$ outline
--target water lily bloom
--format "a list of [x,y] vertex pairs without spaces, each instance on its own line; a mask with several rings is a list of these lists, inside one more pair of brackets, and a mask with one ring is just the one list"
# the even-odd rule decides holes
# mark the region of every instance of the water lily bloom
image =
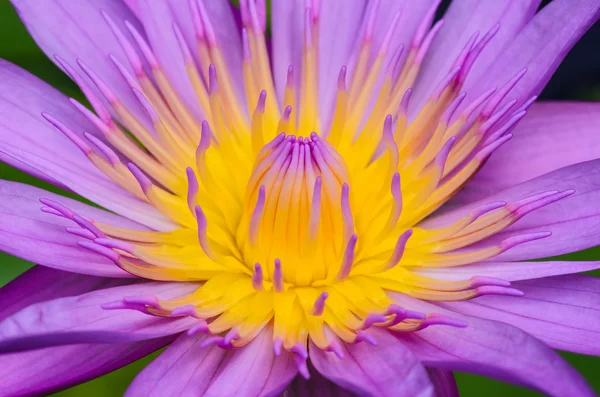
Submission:
[[577,273],[600,268],[600,262],[531,261],[600,245],[600,147],[597,136],[600,105],[592,103],[535,103],[535,99],[568,51],[600,15],[599,0],[555,0],[539,11],[540,0],[455,0],[441,20],[434,22],[439,0],[272,0],[269,35],[265,0],[242,0],[238,9],[224,0],[11,0],[39,47],[81,88],[88,105],[67,97],[5,60],[0,63],[0,160],[97,204],[93,206],[20,183],[0,180],[0,250],[39,264],[0,289],[0,396],[47,394],[107,373],[167,345],[166,349],[129,385],[127,396],[332,396],[458,396],[452,370],[473,372],[559,396],[594,396],[585,381],[553,349],[599,356],[600,280]]

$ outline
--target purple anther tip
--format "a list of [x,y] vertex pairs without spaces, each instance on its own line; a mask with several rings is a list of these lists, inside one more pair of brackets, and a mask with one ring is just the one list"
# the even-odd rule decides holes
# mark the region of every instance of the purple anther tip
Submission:
[[327,292],[323,292],[315,301],[312,313],[315,316],[319,316],[323,314],[325,306],[325,303],[328,297],[328,293]]
[[475,290],[478,296],[489,295],[498,295],[519,297],[523,296],[524,292],[520,290],[514,288],[510,288],[502,286],[497,286],[490,285],[486,286],[477,287]]
[[210,337],[206,337],[201,343],[200,346],[201,348],[205,348],[212,345],[216,345],[220,343],[221,343],[224,338],[220,336],[208,336]]
[[280,338],[275,338],[273,342],[273,347],[274,353],[276,356],[280,356],[282,349],[283,344],[283,340]]
[[185,316],[196,317],[196,307],[190,304],[178,307],[171,311],[171,315],[175,316],[179,316],[181,315]]
[[472,287],[491,286],[495,286],[508,287],[512,284],[509,281],[493,277],[479,276],[474,276],[470,278]]
[[331,341],[330,343],[325,350],[329,352],[333,352],[339,359],[343,359],[345,356],[339,342],[335,341]]
[[307,364],[306,359],[302,358],[303,357],[296,356],[294,359],[296,365],[298,370],[302,377],[303,377],[308,380],[310,377],[310,373]]
[[159,309],[160,307],[159,299],[155,296],[149,295],[147,296],[133,296],[125,297],[123,298],[123,302],[127,304],[138,304],[148,306]]
[[199,334],[205,334],[209,333],[209,329],[207,324],[206,321],[202,320],[196,324],[189,328],[186,332],[188,336],[191,336]]
[[141,188],[144,192],[146,192],[152,187],[152,183],[150,179],[133,163],[132,164],[131,162],[126,165],[134,177],[138,182]]
[[373,346],[377,346],[377,342],[375,338],[367,332],[363,330],[359,330],[355,333],[357,334],[355,342],[358,343],[363,342],[363,341],[368,343],[372,345]]
[[275,264],[273,278],[274,287],[277,292],[283,292],[284,290],[284,284],[283,273],[280,259],[275,259]]
[[371,327],[375,324],[378,323],[382,323],[386,321],[387,319],[385,315],[377,314],[369,314],[365,320],[364,322],[363,329],[367,329]]
[[89,250],[106,257],[116,263],[120,260],[120,255],[111,249],[100,245],[90,241],[85,240],[83,241],[77,241],[77,245],[81,247]]
[[296,343],[290,350],[291,352],[304,359],[304,360],[308,359],[308,350],[307,352],[306,346],[300,343]]

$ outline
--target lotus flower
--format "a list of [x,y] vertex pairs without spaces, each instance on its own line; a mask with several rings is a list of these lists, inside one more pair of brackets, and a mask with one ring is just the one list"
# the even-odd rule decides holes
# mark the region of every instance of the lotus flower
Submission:
[[273,0],[269,36],[265,0],[243,0],[237,9],[224,0],[11,0],[26,26],[41,48],[78,84],[91,107],[70,99],[14,65],[1,62],[0,151],[2,161],[98,204],[93,206],[20,183],[1,181],[0,249],[38,264],[0,290],[0,394],[4,396],[42,395],[91,379],[168,346],[130,385],[127,396],[322,396],[345,395],[392,396],[457,396],[452,370],[468,371],[530,387],[555,396],[592,396],[586,382],[553,349],[599,355],[599,279],[575,274],[600,267],[598,262],[530,261],[600,245],[599,223],[600,147],[597,142],[598,104],[533,102],[567,52],[600,15],[599,0],[556,0],[538,11],[540,0],[454,1],[443,19],[433,23],[439,0]]

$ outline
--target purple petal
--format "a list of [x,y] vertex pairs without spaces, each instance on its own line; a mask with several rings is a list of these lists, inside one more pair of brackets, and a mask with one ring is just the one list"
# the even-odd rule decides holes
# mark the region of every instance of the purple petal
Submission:
[[472,204],[464,205],[454,209],[451,208],[461,204],[450,201],[442,210],[421,224],[426,227],[433,225],[445,224],[481,204],[499,201],[513,202],[522,198],[543,192],[557,190],[563,192],[574,189],[574,193],[565,198],[530,213],[503,231],[471,247],[488,246],[517,235],[538,232],[552,232],[551,236],[512,248],[496,257],[493,261],[505,261],[524,260],[554,256],[586,249],[600,244],[600,235],[597,230],[597,226],[600,221],[600,208],[597,204],[600,200],[600,160],[594,160],[565,167],[517,185]]
[[528,114],[517,126],[513,132],[513,138],[493,155],[459,194],[457,198],[461,203],[471,202],[544,174],[566,166],[600,157],[600,137],[597,133],[600,122],[600,105],[592,102],[543,102],[534,104]]
[[353,397],[357,395],[341,387],[330,381],[322,375],[309,363],[310,377],[308,380],[301,376],[297,376],[289,386],[285,390],[282,397]]
[[556,0],[544,7],[498,55],[487,69],[483,71],[480,78],[468,81],[465,85],[465,90],[475,97],[493,87],[499,86],[508,81],[520,71],[527,67],[527,72],[523,78],[511,92],[506,101],[518,98],[521,104],[532,96],[540,93],[558,66],[572,47],[587,30],[600,17],[600,0]]
[[48,300],[79,295],[90,291],[117,286],[133,282],[129,279],[114,279],[84,275],[60,271],[41,266],[35,266],[19,276],[0,289],[0,320],[28,306]]
[[535,0],[482,1],[478,0],[467,0],[465,1],[453,1],[443,17],[445,23],[425,59],[414,91],[412,96],[414,105],[419,105],[435,88],[450,71],[454,61],[472,36],[478,31],[480,39],[498,23],[501,27],[479,56],[469,74],[469,79],[477,78],[486,70],[499,54],[514,38],[533,17],[541,1]]
[[[399,304],[415,310],[445,314],[464,320],[469,324],[466,328],[443,327],[430,327],[412,334],[396,334],[399,340],[406,344],[421,361],[427,366],[470,372],[534,388],[550,395],[579,396],[594,396],[583,378],[555,352],[542,342],[520,329],[508,324],[459,314],[436,305],[395,293],[393,297]],[[521,298],[506,298],[516,300]]]
[[[272,48],[273,77],[278,97],[283,101],[283,94],[286,83],[286,79],[288,67],[292,65],[296,70],[301,65],[302,46],[304,31],[304,9],[306,2],[303,0],[290,0],[288,1],[277,1],[271,2]],[[359,0],[354,4],[354,0],[350,8],[362,9],[363,1]],[[297,82],[300,81],[298,75],[299,69],[295,71],[294,76]],[[345,42],[339,44],[343,49],[350,45]],[[359,22],[359,15],[354,15]],[[357,29],[357,22],[352,28]]]
[[106,343],[157,338],[181,332],[192,326],[197,321],[190,317],[166,317],[154,316],[130,309],[106,310],[100,306],[132,296],[156,296],[160,299],[171,299],[180,297],[189,293],[196,289],[198,285],[193,283],[166,283],[152,282],[128,285],[98,290],[77,296],[60,298],[31,305],[19,311],[0,322],[0,352],[20,351],[64,344],[97,343]]
[[436,279],[450,281],[465,280],[477,276],[493,277],[509,281],[527,280],[552,276],[585,272],[600,268],[600,262],[583,261],[579,262],[557,261],[540,262],[483,262],[470,265],[446,268],[426,268],[415,270],[419,274]]
[[[121,61],[133,75],[133,70],[128,65],[125,55],[102,15],[102,11],[108,14],[113,21],[125,32],[124,21],[128,20],[138,28],[138,20],[122,2],[109,0],[82,0],[75,3],[69,0],[11,0],[21,19],[34,39],[47,56],[61,68],[55,57],[59,57],[75,68],[79,59],[86,63],[115,93],[121,102],[129,108],[138,119],[150,125],[149,120],[133,94],[129,86],[109,59],[111,54]],[[102,96],[86,75],[84,78],[101,99]]]
[[[322,2],[319,44],[318,86],[319,90],[319,108],[322,112],[324,124],[327,125],[334,106],[338,76],[342,67],[347,64],[354,48],[357,44],[358,36],[366,4],[365,0],[351,0],[342,2],[330,1]],[[282,52],[291,51],[295,48],[300,49],[302,41],[296,42],[295,47],[286,46],[282,49],[280,43],[281,38],[274,35],[273,40],[274,48],[280,52],[274,52],[274,63],[276,67],[275,73],[278,93],[282,95],[285,84],[287,67],[291,64],[296,68],[300,67],[299,58],[295,58],[292,64],[288,58],[284,60],[276,58]],[[299,29],[286,24],[284,17],[279,17],[284,20],[277,21],[273,19],[274,32],[278,32],[283,29],[290,30]],[[277,5],[273,2],[273,11],[278,7],[287,7],[283,4]],[[299,30],[300,37],[296,40],[301,40],[303,30]],[[302,10],[301,4],[298,10]]]
[[[137,7],[139,14],[153,51],[170,82],[183,101],[187,106],[196,116],[198,120],[203,120],[202,113],[198,105],[198,102],[187,74],[183,55],[178,44],[173,26],[175,19],[170,5],[175,2],[159,1],[143,1],[137,3]],[[177,7],[189,9],[187,2],[183,1]],[[188,48],[195,48],[195,45],[190,47],[188,43]]]
[[244,347],[226,350],[214,345],[204,347],[200,346],[206,335],[198,335],[191,337],[183,334],[135,378],[126,393],[128,397],[137,396],[194,395],[217,396],[223,397],[244,395],[253,396],[276,396],[283,390],[297,373],[292,354],[284,353],[277,357],[273,353],[272,331],[265,329],[257,337]]
[[7,396],[19,396],[48,395],[54,392],[79,384],[110,372],[141,358],[161,348],[170,342],[174,337],[170,336],[163,338],[132,343],[115,344],[108,347],[104,345],[84,345],[53,347],[41,350],[0,355],[0,395]]
[[459,397],[459,393],[455,378],[452,371],[438,368],[427,368],[427,372],[434,387],[436,397]]
[[66,97],[53,88],[27,72],[5,61],[0,61],[0,113],[11,116],[3,117],[0,123],[0,159],[33,175],[68,188],[88,199],[111,210],[154,228],[166,230],[173,226],[165,217],[147,203],[139,199],[115,183],[98,170],[74,144],[42,117],[41,113],[45,112],[61,122],[80,137],[85,132],[96,133],[96,128],[87,121],[72,106]]
[[146,230],[140,225],[121,217],[68,198],[47,192],[41,189],[19,183],[0,180],[0,200],[3,204],[0,208],[0,250],[38,264],[62,270],[78,273],[108,277],[132,277],[130,274],[117,267],[113,262],[104,257],[78,246],[77,242],[83,238],[65,232],[66,227],[78,226],[73,222],[52,214],[45,213],[40,210],[43,205],[39,202],[39,198],[48,198],[64,205],[82,215],[104,223],[119,227],[125,227],[137,230]]
[[526,294],[520,299],[508,299],[498,296],[487,296],[468,301],[442,304],[443,307],[465,314],[504,322],[518,327],[540,339],[553,348],[591,355],[600,355],[600,281],[595,277],[580,275],[571,275],[524,281],[512,284]]
[[311,343],[309,350],[311,362],[318,371],[330,380],[344,388],[355,392],[360,395],[393,396],[433,396],[433,387],[428,378],[425,370],[417,359],[405,345],[401,343],[387,331],[378,329],[369,331],[376,341],[378,346],[373,346],[367,343],[343,344],[342,351],[345,356],[341,359],[331,352],[325,352]]
[[[326,126],[332,113],[337,84],[337,78],[342,66],[348,65],[351,73],[353,60],[358,50],[366,24],[366,11],[369,3],[364,0],[353,0],[344,2],[322,1],[319,44],[319,107],[322,120]],[[304,11],[306,4],[305,0],[272,1],[273,55],[274,79],[278,97],[282,99],[288,68],[291,64],[295,69],[295,79],[299,82],[304,34]],[[416,30],[423,17],[433,4],[432,0],[413,1],[409,0],[382,0],[375,18],[372,45],[376,52],[383,40],[394,17],[400,12],[400,19],[390,43],[390,49],[386,56],[386,63],[391,59],[398,46],[404,43],[407,53]]]
[[[150,42],[159,62],[173,86],[187,105],[189,109],[193,111],[199,121],[203,119],[196,95],[193,90],[185,68],[185,62],[175,35],[173,24],[176,23],[183,35],[190,50],[196,55],[197,42],[193,26],[189,1],[171,0],[166,2],[152,1],[137,2],[137,8]],[[241,74],[241,63],[242,59],[240,35],[238,31],[229,5],[227,0],[215,0],[203,2],[212,26],[215,30],[215,35],[218,43],[222,46],[234,84],[238,89],[238,94],[243,95],[243,86]],[[217,73],[223,72],[217,69]]]

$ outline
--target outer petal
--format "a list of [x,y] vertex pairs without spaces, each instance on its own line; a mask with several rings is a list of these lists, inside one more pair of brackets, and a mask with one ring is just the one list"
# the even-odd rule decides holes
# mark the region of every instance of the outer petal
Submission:
[[136,229],[141,229],[139,225],[126,219],[92,207],[78,201],[59,196],[31,186],[14,182],[0,181],[0,245],[0,250],[33,262],[46,266],[62,270],[91,275],[110,277],[133,277],[106,258],[78,246],[77,241],[83,238],[65,232],[65,227],[72,227],[76,226],[73,222],[41,211],[43,205],[39,202],[39,198],[48,198],[68,207],[82,215],[107,224]]
[[132,341],[157,338],[178,333],[188,328],[198,320],[188,317],[175,318],[154,316],[129,309],[113,310],[105,310],[100,306],[132,296],[156,296],[160,299],[171,299],[183,296],[197,288],[197,284],[189,283],[152,283],[134,284],[99,290],[72,297],[66,297],[34,304],[23,309],[0,322],[0,351],[4,352],[19,351],[63,344],[96,343],[113,343],[121,341]]
[[452,210],[451,205],[441,212],[422,223],[426,227],[435,224],[446,223],[469,211],[469,208],[485,203],[500,201],[512,202],[534,194],[556,190],[562,191],[575,190],[572,195],[540,209],[534,211],[503,231],[481,242],[478,246],[487,246],[498,243],[505,239],[519,234],[546,231],[552,232],[552,236],[515,247],[494,258],[494,261],[521,260],[554,256],[581,250],[600,244],[600,231],[599,226],[600,208],[597,204],[600,199],[600,160],[594,160],[569,166],[549,173],[505,190],[475,203]]
[[415,269],[419,274],[436,279],[452,281],[465,280],[475,276],[481,276],[494,277],[509,281],[527,280],[560,275],[578,273],[599,269],[600,267],[600,262],[590,262],[584,261],[578,262],[558,261],[540,262],[485,262],[462,266],[446,268],[431,268]]
[[289,386],[284,391],[281,397],[353,397],[357,395],[341,387],[330,381],[313,368],[313,367],[309,362],[310,379],[306,379],[301,376],[297,376]]
[[80,134],[86,131],[92,133],[98,130],[75,110],[64,95],[32,75],[16,66],[0,59],[0,159],[33,175],[68,188],[96,203],[144,224],[159,229],[168,229],[172,225],[166,218],[152,207],[116,184],[93,166],[93,165],[79,149],[41,116],[41,112],[46,112],[62,122],[75,133]]
[[450,70],[456,58],[473,35],[478,31],[480,39],[497,24],[501,25],[498,31],[479,56],[477,61],[473,66],[469,74],[469,79],[477,78],[486,70],[499,54],[514,38],[533,17],[541,1],[537,0],[512,0],[502,1],[466,0],[464,1],[453,1],[443,18],[445,22],[443,27],[433,43],[423,64],[413,95],[413,105],[418,105],[423,101]]
[[[124,21],[129,20],[134,26],[139,27],[137,19],[122,1],[102,0],[82,0],[74,2],[69,0],[11,0],[20,17],[34,39],[49,58],[62,68],[54,56],[58,56],[74,67],[79,58],[93,69],[111,88],[122,102],[140,119],[151,125],[146,115],[123,78],[107,56],[111,54],[117,57],[124,65],[128,65],[125,55],[103,17],[101,11],[106,12],[124,32]],[[85,75],[86,80],[99,97],[103,98],[89,79]],[[133,69],[128,70],[133,74]]]
[[553,348],[591,355],[600,355],[600,280],[595,277],[580,275],[569,275],[513,283],[514,287],[522,291],[526,294],[517,300],[499,296],[485,296],[470,301],[446,303],[440,306],[465,314],[504,322],[518,327],[542,340]]
[[98,289],[108,288],[133,282],[132,280],[122,279],[113,279],[83,275],[56,270],[41,266],[35,266],[16,278],[0,289],[0,320],[28,306],[48,300],[78,295]]
[[600,0],[558,0],[552,2],[541,10],[523,29],[498,56],[478,79],[473,79],[465,85],[465,90],[474,98],[488,89],[502,85],[508,81],[521,70],[526,67],[528,71],[523,78],[511,92],[507,100],[518,98],[521,104],[534,95],[539,94],[563,59],[572,47],[592,24],[600,17]]
[[541,102],[533,105],[527,115],[517,126],[513,132],[513,138],[494,153],[482,168],[458,195],[457,200],[462,203],[471,202],[557,169],[580,162],[600,158],[600,135],[597,130],[600,123],[600,104],[592,102]]
[[126,396],[159,396],[163,397],[178,396],[244,397],[255,396],[276,396],[284,389],[297,373],[291,354],[283,353],[277,358],[273,352],[272,332],[266,328],[252,341],[242,348],[226,350],[213,345],[206,347],[200,346],[207,336],[189,337],[185,335],[180,336],[168,349],[137,376],[127,391]]
[[434,386],[435,392],[435,397],[459,397],[459,393],[455,378],[452,372],[453,371],[436,368],[427,368],[430,379]]
[[47,395],[105,374],[117,369],[149,354],[169,343],[174,338],[171,336],[163,338],[126,344],[115,344],[108,347],[104,345],[83,345],[56,347],[33,351],[0,355],[0,395],[7,396],[32,396]]
[[594,396],[583,378],[556,353],[543,343],[525,332],[508,324],[461,315],[431,303],[421,301],[399,294],[394,294],[393,298],[401,305],[426,312],[436,312],[456,317],[468,321],[468,326],[464,328],[438,326],[432,327],[410,334],[397,334],[398,338],[409,347],[418,358],[427,366],[471,372],[531,387],[554,396]]
[[377,346],[373,346],[367,343],[361,343],[349,345],[343,344],[344,358],[340,359],[333,353],[323,351],[311,343],[309,350],[312,363],[319,372],[335,383],[360,395],[369,396],[434,396],[433,387],[428,378],[425,370],[414,355],[388,332],[383,330],[371,330],[370,332],[377,342]]

